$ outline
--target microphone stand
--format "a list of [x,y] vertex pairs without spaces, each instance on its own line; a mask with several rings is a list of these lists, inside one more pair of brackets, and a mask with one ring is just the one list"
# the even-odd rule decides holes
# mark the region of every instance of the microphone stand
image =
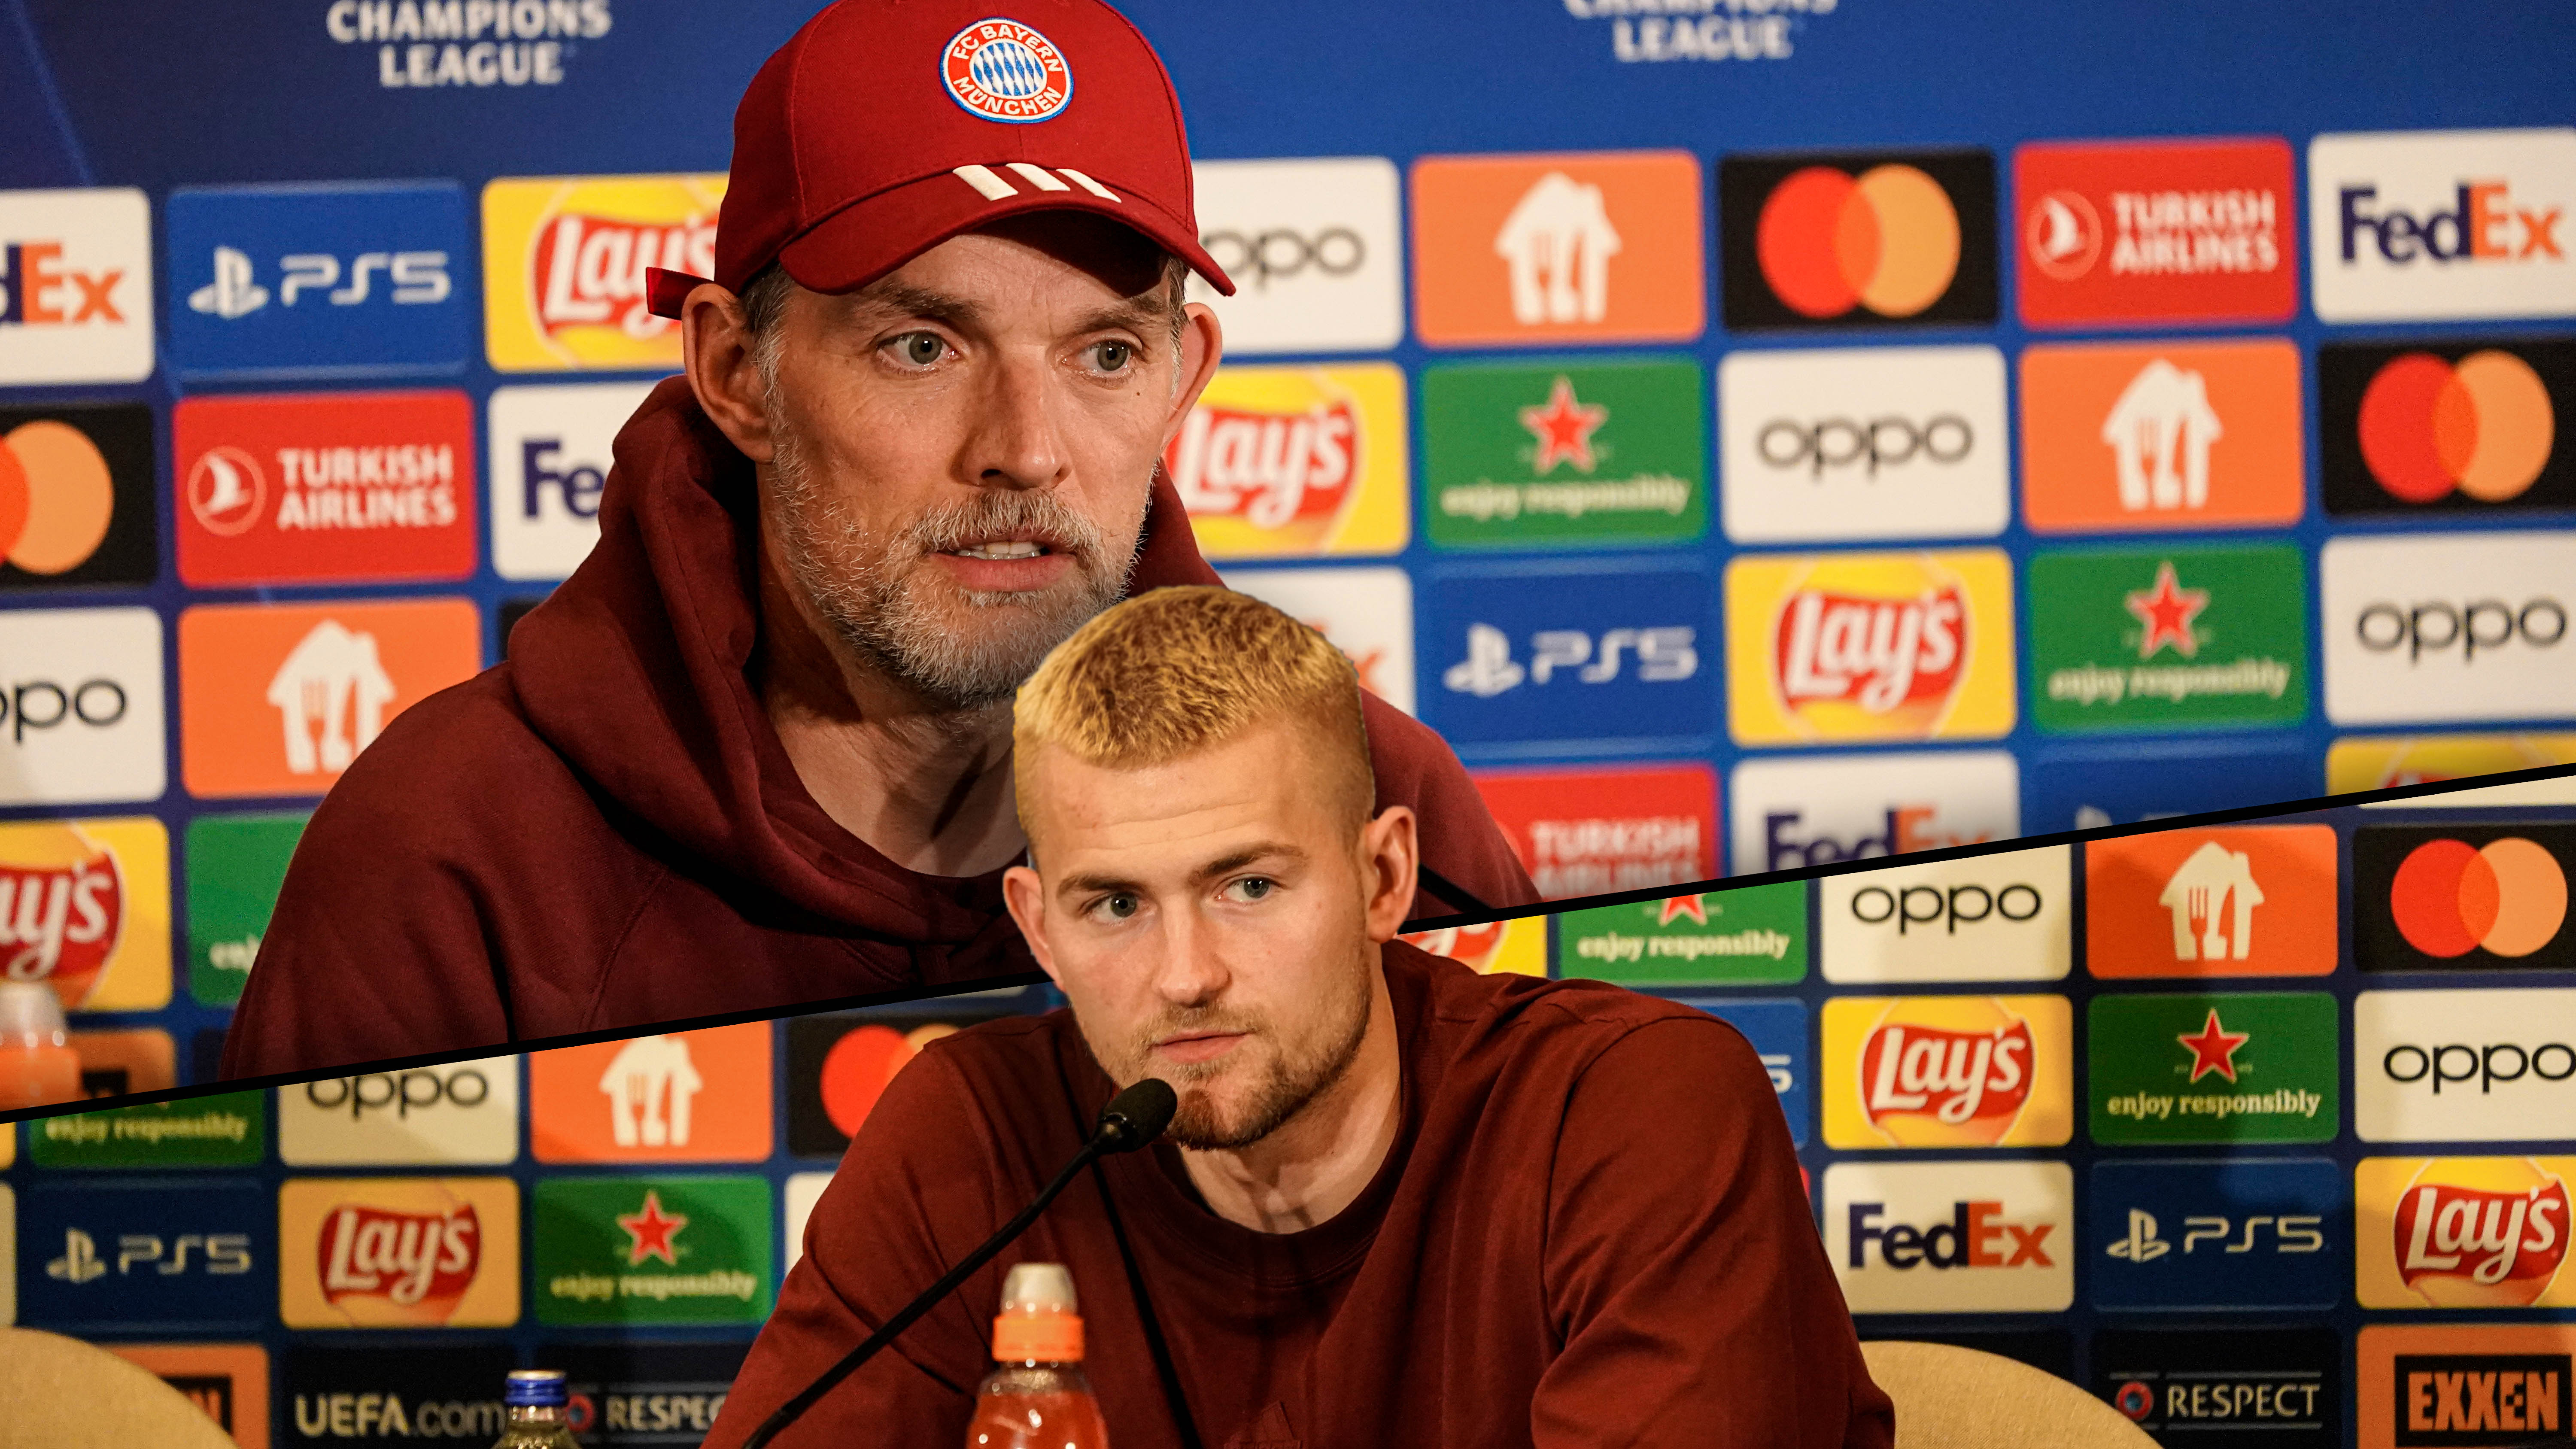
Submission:
[[1100,1157],[1134,1151],[1159,1138],[1177,1108],[1177,1095],[1166,1082],[1148,1077],[1119,1093],[1104,1109],[1094,1134],[1030,1204],[812,1383],[772,1414],[744,1441],[743,1449],[761,1449],[838,1385],[1017,1238],[1083,1169]]

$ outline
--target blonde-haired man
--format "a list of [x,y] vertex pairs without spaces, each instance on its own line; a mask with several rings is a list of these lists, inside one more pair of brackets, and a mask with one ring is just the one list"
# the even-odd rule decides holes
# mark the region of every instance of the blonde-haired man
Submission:
[[[1160,590],[1112,607],[1064,641],[1020,691],[1014,717],[1018,804],[1033,856],[1005,878],[1009,908],[1070,1010],[979,1026],[934,1043],[889,1086],[809,1220],[806,1244],[707,1444],[730,1446],[1032,1197],[1118,1088],[1152,1075],[1182,1094],[1167,1143],[1112,1161],[1057,1202],[1022,1241],[830,1394],[778,1444],[937,1443],[963,1434],[1003,1271],[1012,1260],[1069,1263],[1090,1321],[1088,1369],[1121,1449],[1183,1443],[1182,1413],[1208,1446],[1888,1446],[1893,1413],[1863,1367],[1766,1073],[1745,1041],[1713,1016],[1597,983],[1482,976],[1395,940],[1416,873],[1414,818],[1400,805],[1371,813],[1367,742],[1351,666],[1310,630],[1254,599],[1200,587]],[[1148,1347],[1140,1289],[1172,1360],[1166,1377]]]

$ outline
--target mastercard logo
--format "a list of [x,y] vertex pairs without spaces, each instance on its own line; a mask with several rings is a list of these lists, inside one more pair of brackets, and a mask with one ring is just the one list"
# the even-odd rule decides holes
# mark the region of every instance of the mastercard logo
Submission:
[[0,437],[0,558],[28,572],[45,575],[63,574],[87,561],[106,537],[114,510],[114,489],[110,466],[98,447],[81,430],[60,421],[42,420],[25,423]]
[[2400,865],[2390,889],[2390,907],[2397,930],[2412,947],[2426,955],[2448,960],[2479,948],[2501,957],[2524,957],[2553,941],[2565,920],[2569,895],[2563,870],[2549,850],[2524,837],[2505,837],[2476,848],[2456,839],[2437,839],[2417,846]]
[[2358,415],[2359,443],[2369,473],[2388,494],[2408,503],[2432,503],[2456,491],[2483,502],[2503,502],[2523,494],[2539,477],[2554,450],[2554,412],[2545,383],[2528,363],[2509,352],[2490,349],[2471,353],[2454,363],[2425,352],[2403,353],[2384,364],[2366,387]]
[[1918,167],[1891,162],[1854,174],[1833,166],[1806,166],[1783,179],[1763,204],[1757,226],[1756,257],[1763,278],[1784,306],[1810,319],[1831,319],[1861,308],[1882,317],[1906,319],[1938,302],[1957,275],[1962,244],[1959,214],[1941,185]]
[[883,1024],[860,1024],[838,1040],[827,1054],[820,1073],[819,1094],[828,1119],[844,1136],[854,1136],[894,1076],[930,1042],[954,1033],[957,1027],[935,1022],[904,1032]]

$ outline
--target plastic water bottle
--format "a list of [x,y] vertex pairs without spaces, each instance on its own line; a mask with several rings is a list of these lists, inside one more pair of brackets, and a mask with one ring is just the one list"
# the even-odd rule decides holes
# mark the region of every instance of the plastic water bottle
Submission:
[[993,1353],[997,1366],[980,1384],[966,1438],[967,1449],[1107,1449],[1109,1438],[1081,1365],[1084,1351],[1082,1323],[1070,1274],[1061,1263],[1021,1263],[1007,1275],[1001,1312],[994,1322]]
[[560,1370],[512,1370],[506,1377],[504,1400],[507,1416],[505,1430],[493,1449],[578,1449],[578,1443],[569,1429],[566,1416],[567,1392],[565,1373]]
[[32,1107],[76,1100],[82,1095],[79,1058],[68,1042],[65,1016],[55,991],[44,982],[0,982],[0,1108]]

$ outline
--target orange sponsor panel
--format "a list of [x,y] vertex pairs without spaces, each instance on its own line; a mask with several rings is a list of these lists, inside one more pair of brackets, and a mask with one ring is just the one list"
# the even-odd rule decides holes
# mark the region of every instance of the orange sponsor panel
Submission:
[[2505,1446],[2556,1442],[2576,1421],[2575,1322],[2366,1325],[2358,1333],[2356,1402],[2359,1449],[2412,1449],[2416,1446]]
[[766,1022],[626,1039],[535,1053],[529,1057],[532,1155],[544,1162],[740,1162],[766,1159],[772,1150],[772,1029]]
[[2249,341],[2032,346],[2021,361],[2022,457],[2026,521],[2035,531],[2182,530],[2295,523],[2305,507],[2303,396],[2299,355],[2287,339]]
[[256,1343],[114,1343],[101,1346],[158,1376],[203,1410],[232,1440],[236,1449],[267,1449],[270,1443],[268,1401],[269,1358],[266,1349]]
[[179,621],[183,777],[190,793],[201,798],[322,794],[398,712],[474,674],[481,668],[480,623],[474,604],[461,598],[396,602],[340,602],[305,605],[214,605],[187,609]]
[[2107,978],[2326,975],[2337,962],[2337,841],[2331,825],[2268,825],[2182,830],[2091,842],[2086,845],[2088,967],[2093,976]]
[[1426,157],[1412,168],[1414,279],[1418,335],[1433,346],[1522,345],[1574,341],[1688,340],[1700,336],[1705,325],[1701,167],[1693,155],[1679,150],[1477,157]]

